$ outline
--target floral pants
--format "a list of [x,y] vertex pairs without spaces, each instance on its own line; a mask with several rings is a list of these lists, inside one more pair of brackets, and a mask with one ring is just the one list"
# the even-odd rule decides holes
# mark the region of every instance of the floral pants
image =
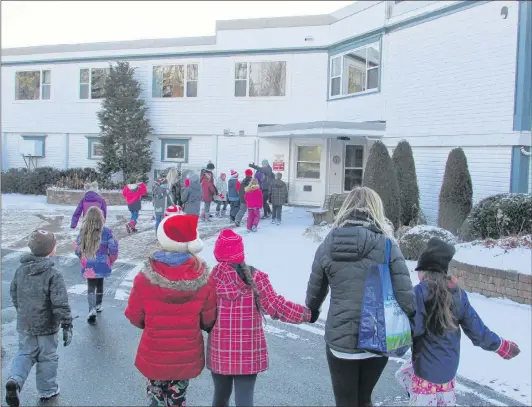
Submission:
[[173,380],[169,381],[151,380],[147,379],[147,396],[150,407],[165,407],[169,406],[186,407],[186,391],[189,384],[189,380]]
[[411,360],[397,371],[395,376],[399,383],[403,386],[410,396],[410,406],[456,406],[456,397],[454,389],[455,383],[455,378],[446,384],[434,384],[415,375]]

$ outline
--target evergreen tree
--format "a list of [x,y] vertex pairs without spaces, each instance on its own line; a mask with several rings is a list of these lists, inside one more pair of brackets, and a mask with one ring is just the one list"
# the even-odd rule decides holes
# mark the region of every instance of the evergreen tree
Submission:
[[417,220],[420,206],[419,201],[419,190],[417,180],[416,170],[412,150],[410,144],[405,140],[401,140],[393,152],[392,158],[396,172],[400,195],[401,209],[401,221],[402,225],[409,225]]
[[110,71],[104,86],[105,98],[102,102],[102,108],[98,113],[98,118],[100,122],[101,136],[101,142],[103,146],[103,158],[98,164],[98,168],[104,179],[109,179],[110,174],[121,171],[124,183],[131,177],[139,177],[145,180],[152,166],[152,154],[150,148],[151,142],[148,138],[152,130],[147,115],[147,108],[144,100],[140,98],[141,87],[134,76],[135,70],[126,62],[119,62],[114,66],[110,65]]
[[468,168],[467,159],[465,154],[462,148],[455,148],[449,154],[447,161],[439,198],[438,225],[442,228],[446,229],[456,235],[458,230],[466,219],[472,208],[472,202],[473,190],[471,178]]
[[363,178],[363,185],[372,189],[378,193],[382,200],[384,207],[386,216],[393,224],[396,230],[400,225],[401,207],[398,184],[395,169],[387,148],[382,142],[376,141],[371,148],[369,154]]

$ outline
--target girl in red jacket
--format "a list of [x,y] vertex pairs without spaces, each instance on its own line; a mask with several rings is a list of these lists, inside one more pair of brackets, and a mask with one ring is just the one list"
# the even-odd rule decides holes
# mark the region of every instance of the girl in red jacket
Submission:
[[247,228],[248,232],[256,232],[260,218],[260,211],[263,207],[263,194],[261,190],[257,179],[253,178],[248,186],[245,187],[245,194],[244,196],[246,203],[248,211],[247,224]]
[[163,250],[154,253],[149,259],[149,265],[136,276],[125,313],[127,317],[133,325],[143,330],[134,365],[147,379],[147,394],[152,406],[184,406],[186,391],[190,380],[198,376],[204,368],[205,363],[203,338],[201,330],[211,330],[216,318],[216,309],[215,286],[205,262],[196,256],[203,245],[197,234],[198,217],[193,215],[170,215],[162,220],[157,232],[157,237]]
[[147,189],[146,185],[142,182],[131,180],[129,184],[124,187],[122,194],[126,199],[131,216],[130,221],[126,223],[126,227],[127,233],[137,232],[136,226],[139,214],[141,207],[141,197],[147,194]]
[[264,314],[268,314],[273,319],[295,324],[306,322],[315,322],[319,313],[314,314],[307,308],[288,301],[276,293],[272,287],[267,274],[252,267],[245,263],[242,237],[228,228],[221,232],[215,244],[214,253],[216,259],[219,263],[213,268],[212,274],[216,287],[218,318],[208,337],[207,358],[207,368],[211,370],[215,389],[212,406],[228,406],[234,382],[235,388],[235,406],[253,406],[254,387],[258,373],[268,369],[268,352],[262,323]]
[[201,181],[202,193],[202,201],[204,204],[204,208],[201,214],[201,218],[206,221],[210,221],[210,206],[213,201],[217,191],[214,184],[211,172],[205,172],[203,177]]

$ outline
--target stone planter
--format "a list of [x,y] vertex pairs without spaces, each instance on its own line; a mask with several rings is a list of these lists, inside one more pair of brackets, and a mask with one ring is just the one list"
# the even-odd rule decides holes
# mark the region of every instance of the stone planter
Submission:
[[[47,203],[51,204],[74,205],[78,205],[79,202],[83,197],[86,191],[48,188],[46,192],[47,199]],[[98,193],[106,200],[108,206],[126,205],[125,199],[122,195],[121,191],[102,191]]]
[[532,276],[518,273],[519,272],[508,270],[501,270],[472,265],[463,263],[453,260],[450,265],[449,273],[458,278],[460,286],[467,291],[481,294],[487,297],[504,297],[519,303],[532,305]]

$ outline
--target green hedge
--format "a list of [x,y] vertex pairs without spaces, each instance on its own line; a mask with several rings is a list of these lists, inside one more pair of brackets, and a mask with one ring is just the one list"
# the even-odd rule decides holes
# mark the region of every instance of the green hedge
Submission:
[[467,240],[491,238],[496,239],[507,236],[523,235],[532,233],[532,194],[498,194],[486,198],[482,200],[474,206],[467,220]]

